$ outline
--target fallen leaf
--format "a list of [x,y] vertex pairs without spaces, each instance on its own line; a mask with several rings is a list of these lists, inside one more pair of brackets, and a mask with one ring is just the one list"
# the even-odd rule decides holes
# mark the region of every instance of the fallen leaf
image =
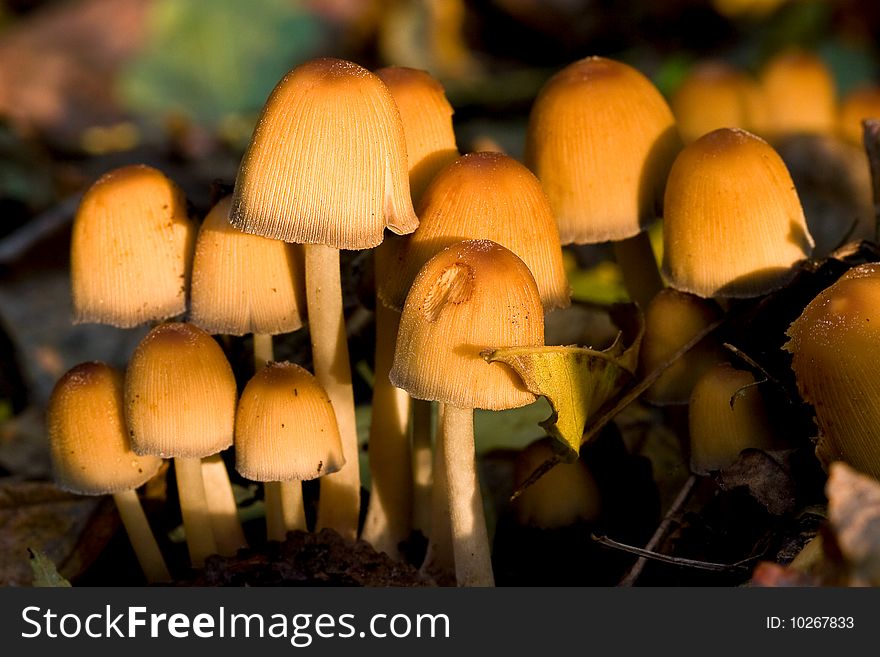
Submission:
[[826,491],[829,501],[828,510],[829,524],[839,550],[848,566],[851,586],[880,586],[880,482],[873,478],[862,474],[839,460],[830,465]]
[[29,561],[33,574],[33,587],[70,587],[71,585],[69,581],[60,575],[55,564],[41,550],[28,548]]
[[632,379],[637,368],[639,348],[644,330],[641,313],[632,305],[618,307],[613,318],[622,329],[614,343],[606,350],[600,351],[578,346],[554,346],[503,348],[486,350],[481,354],[489,362],[504,362],[519,375],[527,389],[534,394],[546,397],[552,408],[552,415],[539,424],[566,448],[563,458],[569,461],[576,459],[581,445],[584,428],[589,419],[607,402],[618,394]]
[[743,451],[735,462],[718,473],[716,481],[723,490],[731,490],[741,487],[745,487],[753,499],[763,505],[771,515],[781,515],[793,511],[796,505],[796,484],[793,478],[789,458],[795,450],[786,450],[770,452],[750,448]]

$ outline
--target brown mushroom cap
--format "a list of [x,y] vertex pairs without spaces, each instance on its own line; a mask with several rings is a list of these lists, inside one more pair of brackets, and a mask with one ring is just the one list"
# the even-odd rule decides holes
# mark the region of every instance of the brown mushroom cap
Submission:
[[154,454],[164,457],[204,458],[232,445],[236,395],[236,384],[231,367],[219,345],[209,334],[192,324],[166,323],[152,329],[137,346],[127,368],[125,380],[125,413],[133,448],[138,454]]
[[241,232],[228,222],[231,197],[226,197],[216,204],[208,214],[199,231],[193,264],[191,299],[191,322],[209,332],[216,334],[242,335],[248,333],[272,335],[294,331],[302,327],[305,310],[303,262],[297,246],[283,242]]
[[599,57],[590,57],[571,64],[552,77],[541,90],[532,108],[526,138],[525,162],[541,181],[556,215],[562,243],[595,243],[635,236],[655,219],[669,167],[681,144],[672,113],[662,95],[647,78],[634,68],[616,61]]
[[471,240],[452,245],[429,260],[419,273],[410,291],[402,314],[393,366],[389,377],[393,385],[401,388],[417,399],[435,400],[458,407],[498,410],[522,406],[535,401],[535,396],[526,390],[518,376],[502,363],[487,363],[479,354],[489,347],[543,346],[543,309],[534,279],[525,264],[509,250],[488,240]]
[[238,172],[229,220],[240,230],[290,242],[326,245],[341,249],[361,249],[374,247],[382,241],[385,226],[399,234],[412,232],[418,225],[409,194],[408,173],[405,138],[399,112],[390,92],[378,77],[354,63],[338,59],[327,58],[308,61],[292,70],[278,83],[266,103]]
[[831,72],[821,59],[813,53],[796,49],[782,51],[766,62],[760,74],[761,84],[768,114],[768,133],[774,138],[796,133],[829,133],[834,131],[837,113],[836,85]]
[[758,296],[783,286],[795,275],[794,264],[810,255],[814,244],[790,175],[779,155],[761,138],[739,129],[719,129],[702,137],[685,148],[676,159],[669,176],[665,198],[663,271],[671,287],[703,297],[747,297]]
[[240,474],[256,482],[307,480],[338,471],[345,462],[335,414],[325,390],[309,372],[297,365],[286,362],[272,362],[255,374],[245,387],[238,405],[235,434],[236,468]]
[[159,170],[143,165],[133,165],[114,170],[101,177],[84,195],[74,220],[71,242],[71,274],[74,321],[105,323],[127,328],[151,321],[164,319],[183,313],[186,308],[186,293],[196,228],[188,218],[183,192]]
[[47,422],[53,468],[57,485],[64,490],[85,495],[111,494],[137,488],[155,475],[163,461],[157,456],[136,454],[132,451],[123,415],[123,379],[121,374],[106,364],[99,362],[88,362],[75,366],[58,380],[50,398],[47,413]]
[[437,172],[459,156],[452,122],[453,108],[447,100],[443,86],[426,71],[400,66],[391,66],[376,70],[376,74],[387,86],[399,109],[405,136],[409,169],[410,192],[414,205],[417,205],[426,187]]
[[880,367],[880,263],[871,263],[855,267],[812,300],[787,332],[791,340],[783,347],[793,354],[792,366],[801,396],[814,407],[819,433],[816,454],[826,467],[835,460],[844,460],[859,470],[875,477],[880,477],[880,395],[877,388],[877,372]]
[[537,179],[524,165],[501,153],[480,152],[463,156],[442,170],[430,184],[419,205],[420,228],[405,240],[396,251],[396,264],[391,275],[376,281],[379,298],[390,307],[402,309],[409,288],[422,266],[440,250],[465,239],[489,239],[509,249],[525,262],[535,279],[545,310],[568,306],[570,290],[564,269],[558,231],[550,204]]

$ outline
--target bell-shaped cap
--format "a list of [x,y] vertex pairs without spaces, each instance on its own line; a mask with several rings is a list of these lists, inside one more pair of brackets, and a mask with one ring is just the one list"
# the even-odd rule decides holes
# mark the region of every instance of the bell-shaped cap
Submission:
[[272,362],[256,373],[246,386],[239,401],[236,417],[235,442],[236,470],[250,480],[267,482],[300,480],[308,480],[338,471],[345,463],[336,417],[327,393],[314,376],[300,366],[287,362]]
[[423,265],[434,255],[448,246],[467,239],[489,239],[509,249],[525,262],[535,279],[546,310],[568,306],[570,291],[564,268],[558,231],[549,202],[536,177],[524,166],[509,156],[495,152],[480,152],[463,156],[442,170],[432,181],[419,205],[420,229],[404,240],[396,252],[397,265],[393,267],[394,275],[377,280],[378,295],[385,304],[398,309],[402,308],[412,282]]
[[76,366],[62,376],[54,388],[47,408],[47,423],[52,464],[57,485],[64,490],[85,495],[111,494],[133,489],[143,484],[156,474],[162,462],[159,457],[150,455],[139,456],[132,451],[123,415],[123,376],[118,372],[102,362],[88,362]]
[[[715,302],[669,288],[664,288],[652,299],[645,312],[645,329],[639,353],[639,370],[643,377],[664,363],[698,334],[721,317],[721,310]],[[713,336],[709,335],[669,366],[643,395],[646,400],[658,405],[687,404],[695,384],[706,370],[724,359],[722,348]]]
[[541,181],[556,215],[562,243],[595,243],[632,237],[646,228],[656,217],[669,167],[681,144],[671,110],[660,93],[647,77],[628,65],[600,57],[590,57],[571,64],[552,77],[542,88],[531,110],[526,138],[525,162]]
[[153,328],[137,346],[127,367],[125,381],[125,413],[133,449],[140,454],[154,454],[165,457],[204,458],[232,445],[237,389],[231,367],[218,343],[202,329],[187,323],[166,323]]
[[831,133],[835,130],[837,111],[836,84],[831,72],[820,57],[810,52],[795,49],[780,52],[765,63],[760,74],[760,79],[767,110],[769,135],[775,139],[786,135],[802,133]]
[[399,111],[385,84],[375,75],[351,62],[325,57],[307,62],[290,71],[276,86],[265,105],[239,169],[230,212],[231,223],[243,231],[290,242],[326,245],[341,249],[364,249],[381,243],[385,226],[400,235],[414,231],[418,224],[409,194],[406,144]]
[[199,231],[193,262],[190,321],[212,334],[244,335],[248,333],[272,335],[294,331],[302,327],[305,310],[303,265],[298,246],[242,232],[231,225],[228,220],[231,197],[226,197],[217,203],[207,216]]
[[880,87],[874,86],[865,86],[854,90],[846,95],[841,101],[838,117],[838,132],[841,137],[858,146],[863,148],[863,130],[862,121],[866,119],[880,120]]
[[471,240],[452,245],[429,260],[419,273],[408,295],[402,314],[392,370],[389,377],[392,384],[407,391],[413,398],[438,401],[458,407],[498,410],[522,406],[534,402],[535,396],[526,390],[520,378],[503,363],[487,363],[479,354],[486,349],[496,347],[543,346],[543,310],[535,281],[525,264],[509,250],[489,240]]
[[743,72],[722,61],[711,60],[696,65],[685,78],[669,100],[680,133],[684,142],[689,143],[718,128],[735,127],[756,131],[761,122],[760,110],[762,106],[758,97],[761,93],[757,84]]
[[459,155],[452,123],[453,108],[446,98],[444,89],[440,82],[423,70],[399,66],[391,66],[376,70],[376,74],[386,84],[400,111],[405,137],[409,169],[410,191],[414,206],[418,204],[425,189],[437,172],[456,159]]
[[789,173],[776,151],[759,137],[740,129],[719,129],[702,137],[685,148],[676,159],[670,173],[665,196],[663,272],[672,287],[703,297],[749,297],[758,296],[783,286],[794,276],[794,265],[811,254],[814,243],[808,229],[802,208]]
[[182,314],[186,308],[186,296],[196,227],[188,218],[184,193],[159,170],[143,165],[132,165],[113,170],[101,177],[84,195],[74,219],[71,243],[71,275],[74,321],[104,323],[126,328]]
[[728,363],[719,363],[705,372],[693,389],[689,409],[689,429],[692,472],[703,475],[726,468],[736,461],[743,450],[750,448],[768,451],[785,447],[787,442],[774,431],[767,408],[753,375],[747,371],[737,369]]
[[[599,519],[601,510],[598,484],[584,461],[578,459],[571,463],[559,463],[521,493],[513,503],[517,524],[545,529],[561,528],[582,521],[595,521]],[[517,456],[514,463],[514,486],[517,490],[537,468],[554,455],[551,437],[544,437],[529,444]]]
[[877,374],[880,362],[880,263],[870,263],[855,267],[812,300],[786,332],[791,339],[784,348],[793,354],[792,365],[800,395],[814,407],[819,433],[816,454],[826,467],[835,460],[843,460],[859,470],[880,479],[880,393]]

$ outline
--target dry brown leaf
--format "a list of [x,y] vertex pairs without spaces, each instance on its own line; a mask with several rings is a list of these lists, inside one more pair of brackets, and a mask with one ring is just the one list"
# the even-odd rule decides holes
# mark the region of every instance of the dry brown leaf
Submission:
[[828,511],[829,523],[839,549],[849,568],[850,584],[857,586],[880,586],[880,482],[855,470],[839,460],[830,465],[826,491],[829,501]]

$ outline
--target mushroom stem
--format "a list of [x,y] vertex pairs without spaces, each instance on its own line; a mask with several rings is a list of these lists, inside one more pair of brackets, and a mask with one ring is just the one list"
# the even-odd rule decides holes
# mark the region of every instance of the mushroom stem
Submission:
[[255,333],[253,336],[253,352],[256,372],[268,363],[273,361],[274,357],[273,344],[273,337],[269,334],[259,334]]
[[321,479],[317,529],[332,528],[346,539],[354,540],[357,535],[360,501],[360,477],[354,403],[342,300],[339,249],[317,244],[305,244],[304,248],[307,303],[315,377],[327,392],[335,413],[340,433],[345,464],[340,470]]
[[371,494],[361,538],[372,544],[375,549],[396,558],[400,556],[399,544],[409,537],[412,519],[413,489],[412,464],[408,431],[410,398],[406,392],[392,385],[389,380],[401,313],[377,302],[375,318],[376,332],[375,372],[368,454],[371,474]]
[[644,310],[653,298],[664,286],[647,231],[643,231],[632,237],[613,242],[615,257],[621,270],[625,286],[631,299],[635,302]]
[[132,489],[114,493],[113,497],[131,543],[148,583],[168,582],[172,580],[162,555],[144,512],[136,491]]
[[444,414],[445,405],[440,403],[439,414],[441,420],[434,451],[433,482],[430,493],[429,529],[428,534],[429,540],[424,560],[420,570],[434,578],[437,582],[454,581],[455,575],[455,563],[453,552],[448,492],[446,481],[446,469],[444,461],[444,443],[442,418]]
[[441,427],[451,521],[453,549],[457,586],[462,587],[494,587],[490,548],[476,466],[472,409],[455,407],[447,404],[441,418]]
[[432,525],[432,462],[434,458],[432,447],[432,402],[423,400],[412,399],[412,454],[413,486],[413,528],[420,530],[427,536],[432,536],[429,532]]
[[211,515],[208,505],[200,459],[194,458],[176,457],[174,460],[180,506],[191,562],[194,567],[201,567],[208,556],[218,552],[211,522]]
[[219,554],[226,556],[235,555],[239,549],[248,546],[238,515],[238,510],[226,465],[221,455],[217,453],[203,459],[201,465],[205,491],[211,516],[211,521]]
[[297,480],[288,482],[268,482],[264,483],[266,511],[267,535],[268,540],[284,541],[288,531],[302,530],[306,532],[306,524],[302,494],[301,482]]

